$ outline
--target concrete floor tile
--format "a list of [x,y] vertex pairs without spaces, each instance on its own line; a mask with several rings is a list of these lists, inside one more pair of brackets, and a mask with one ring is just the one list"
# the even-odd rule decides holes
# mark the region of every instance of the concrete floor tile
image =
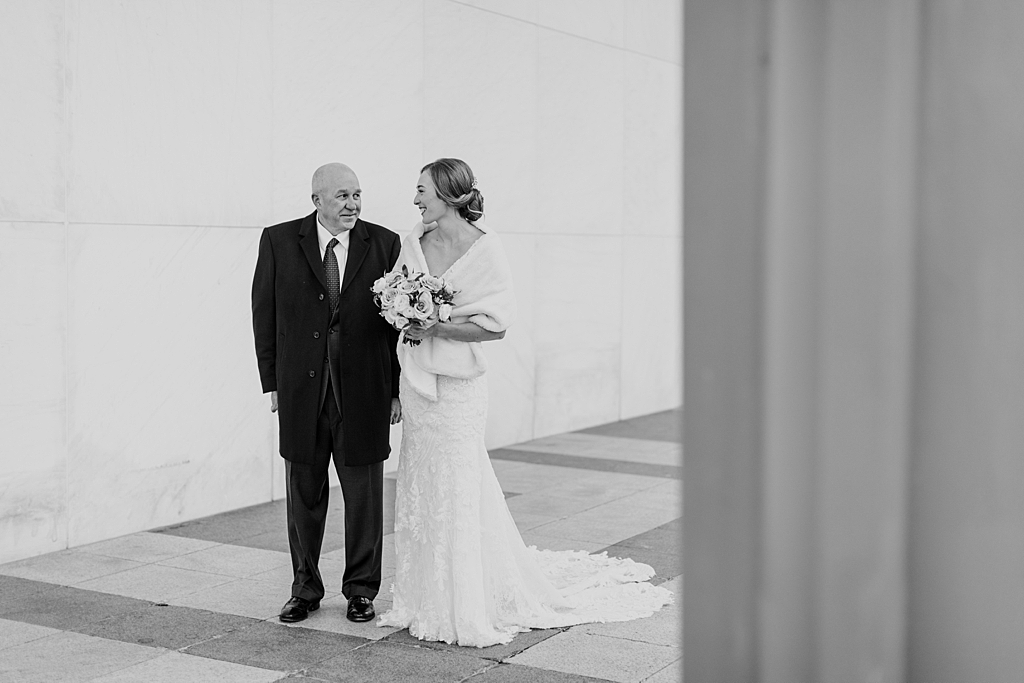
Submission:
[[682,646],[682,593],[675,593],[673,603],[665,606],[649,617],[621,622],[583,624],[573,629],[589,634],[678,648]]
[[38,556],[0,566],[0,573],[11,576],[62,585],[73,585],[88,580],[141,566],[140,562],[113,557],[82,552],[77,549],[56,552]]
[[149,607],[149,602],[121,596],[69,587],[54,586],[52,590],[7,597],[0,606],[0,618],[65,630],[77,630],[88,624],[116,615]]
[[658,552],[680,554],[682,553],[682,538],[680,532],[663,526],[659,526],[619,542],[618,545],[658,551]]
[[579,430],[583,433],[616,436],[640,439],[668,441],[682,444],[683,436],[683,408],[669,410]]
[[0,612],[3,612],[3,607],[8,601],[18,599],[24,596],[46,591],[54,590],[57,587],[51,583],[43,582],[0,574]]
[[0,650],[25,644],[35,640],[61,633],[57,629],[4,619],[0,619]]
[[591,471],[581,475],[578,480],[582,484],[615,486],[626,495],[632,492],[653,489],[661,485],[674,483],[678,480],[627,473]]
[[521,450],[579,456],[584,457],[661,465],[682,466],[682,445],[677,443],[581,433],[577,432],[554,435],[514,445],[514,450]]
[[144,608],[112,616],[77,628],[78,632],[108,639],[176,650],[195,644],[226,633],[248,627],[258,622],[254,619],[177,606],[163,606],[152,604]]
[[232,577],[155,564],[147,564],[139,567],[77,584],[77,588],[97,591],[154,602],[164,602],[230,581]]
[[[495,473],[503,491],[511,491],[519,493],[526,493],[556,486],[561,483],[579,479],[581,475],[581,470],[572,468],[528,463],[515,463],[521,466],[517,468],[496,468]],[[609,474],[607,473],[589,473],[585,476],[593,474]],[[500,461],[492,459],[492,465]]]
[[370,643],[341,655],[321,662],[307,671],[307,675],[333,682],[374,683],[452,683],[463,680],[494,665],[491,661],[475,657],[422,647],[407,646],[382,640]]
[[388,642],[417,647],[421,647],[452,652],[494,661],[504,661],[525,650],[563,631],[563,629],[536,629],[517,634],[511,642],[482,648],[466,647],[442,642],[422,641],[411,635],[407,629],[403,629],[387,637]]
[[[269,622],[261,622],[249,628],[227,634],[187,648],[183,652],[187,654],[279,671],[295,671],[310,668],[323,661],[366,644],[366,639],[297,627],[289,627]],[[318,677],[317,673],[309,673],[314,677]]]
[[559,518],[546,515],[531,514],[527,512],[510,510],[513,518],[520,533],[546,525],[559,520]]
[[157,564],[210,573],[222,574],[238,578],[247,578],[285,565],[291,573],[291,559],[288,553],[251,548],[233,545],[218,545],[196,552],[163,560]]
[[650,677],[644,680],[644,683],[679,683],[683,681],[683,659],[681,658],[657,672]]
[[659,671],[681,657],[681,648],[588,634],[576,627],[544,641],[509,660],[512,663],[628,683],[637,683]]
[[168,652],[158,657],[94,679],[94,683],[137,683],[141,681],[148,683],[261,683],[270,683],[282,679],[282,672],[258,668],[202,657],[193,656],[176,652]]
[[124,559],[144,563],[154,562],[204,549],[216,545],[214,542],[149,532],[141,532],[83,546],[77,550],[82,552]]
[[[276,618],[291,595],[291,582],[277,586],[268,582],[249,579],[238,579],[170,600],[170,604],[222,613],[248,617],[261,620]],[[327,596],[337,595],[328,591]]]
[[98,677],[161,656],[165,651],[158,649],[65,632],[34,641],[27,646],[11,648],[5,651],[0,659],[0,680],[22,683],[51,683],[58,681],[69,683],[92,680]]
[[640,528],[629,520],[618,520],[609,524],[596,524],[592,521],[579,519],[579,514],[567,518],[532,526],[529,530],[542,535],[584,542],[599,543],[602,547],[610,545],[646,529]]
[[569,516],[595,507],[614,498],[600,499],[564,495],[560,487],[519,495],[507,501],[508,509],[514,513],[523,513],[544,516],[557,519]]
[[465,683],[606,683],[607,679],[601,679],[513,664],[500,664],[468,679]]

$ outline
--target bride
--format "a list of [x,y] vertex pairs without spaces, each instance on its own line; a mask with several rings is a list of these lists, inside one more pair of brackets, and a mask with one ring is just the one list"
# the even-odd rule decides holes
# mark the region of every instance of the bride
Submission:
[[510,272],[499,237],[483,223],[483,199],[468,164],[458,159],[440,159],[422,168],[415,199],[423,220],[404,242],[398,265],[448,280],[456,294],[450,322],[407,328],[404,337],[422,342],[418,345],[398,344],[401,367],[400,397],[404,424],[398,472],[395,520],[396,567],[392,609],[379,617],[378,625],[406,628],[418,639],[481,647],[510,642],[517,632],[599,621],[619,621],[648,616],[671,600],[671,591],[645,582],[655,573],[649,565],[577,551],[547,551],[525,546],[508,509],[484,445],[488,395],[481,342],[502,338],[517,313]]

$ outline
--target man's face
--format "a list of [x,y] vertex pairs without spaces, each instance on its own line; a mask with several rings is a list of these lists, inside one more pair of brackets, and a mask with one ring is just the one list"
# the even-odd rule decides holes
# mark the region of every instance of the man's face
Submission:
[[361,190],[357,179],[353,173],[342,172],[325,179],[321,191],[315,196],[314,200],[320,220],[325,227],[343,230],[349,230],[353,228],[361,211]]

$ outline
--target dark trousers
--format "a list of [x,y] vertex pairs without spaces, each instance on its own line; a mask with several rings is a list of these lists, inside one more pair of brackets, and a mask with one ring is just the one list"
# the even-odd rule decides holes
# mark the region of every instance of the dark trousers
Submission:
[[341,417],[333,393],[329,391],[318,418],[315,446],[315,464],[307,465],[285,461],[287,500],[288,535],[294,576],[291,596],[318,602],[324,595],[325,589],[318,567],[328,508],[329,490],[328,469],[332,456],[341,486],[344,503],[346,564],[342,582],[342,592],[347,599],[360,595],[374,600],[380,588],[383,526],[383,462],[349,467],[345,465]]

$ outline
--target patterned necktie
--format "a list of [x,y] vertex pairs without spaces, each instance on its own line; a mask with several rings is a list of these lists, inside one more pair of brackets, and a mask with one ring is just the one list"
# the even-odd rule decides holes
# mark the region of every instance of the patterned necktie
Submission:
[[332,314],[338,308],[340,297],[340,277],[338,261],[334,252],[334,247],[339,243],[337,239],[331,239],[327,246],[324,256],[323,265],[326,277],[330,305]]

